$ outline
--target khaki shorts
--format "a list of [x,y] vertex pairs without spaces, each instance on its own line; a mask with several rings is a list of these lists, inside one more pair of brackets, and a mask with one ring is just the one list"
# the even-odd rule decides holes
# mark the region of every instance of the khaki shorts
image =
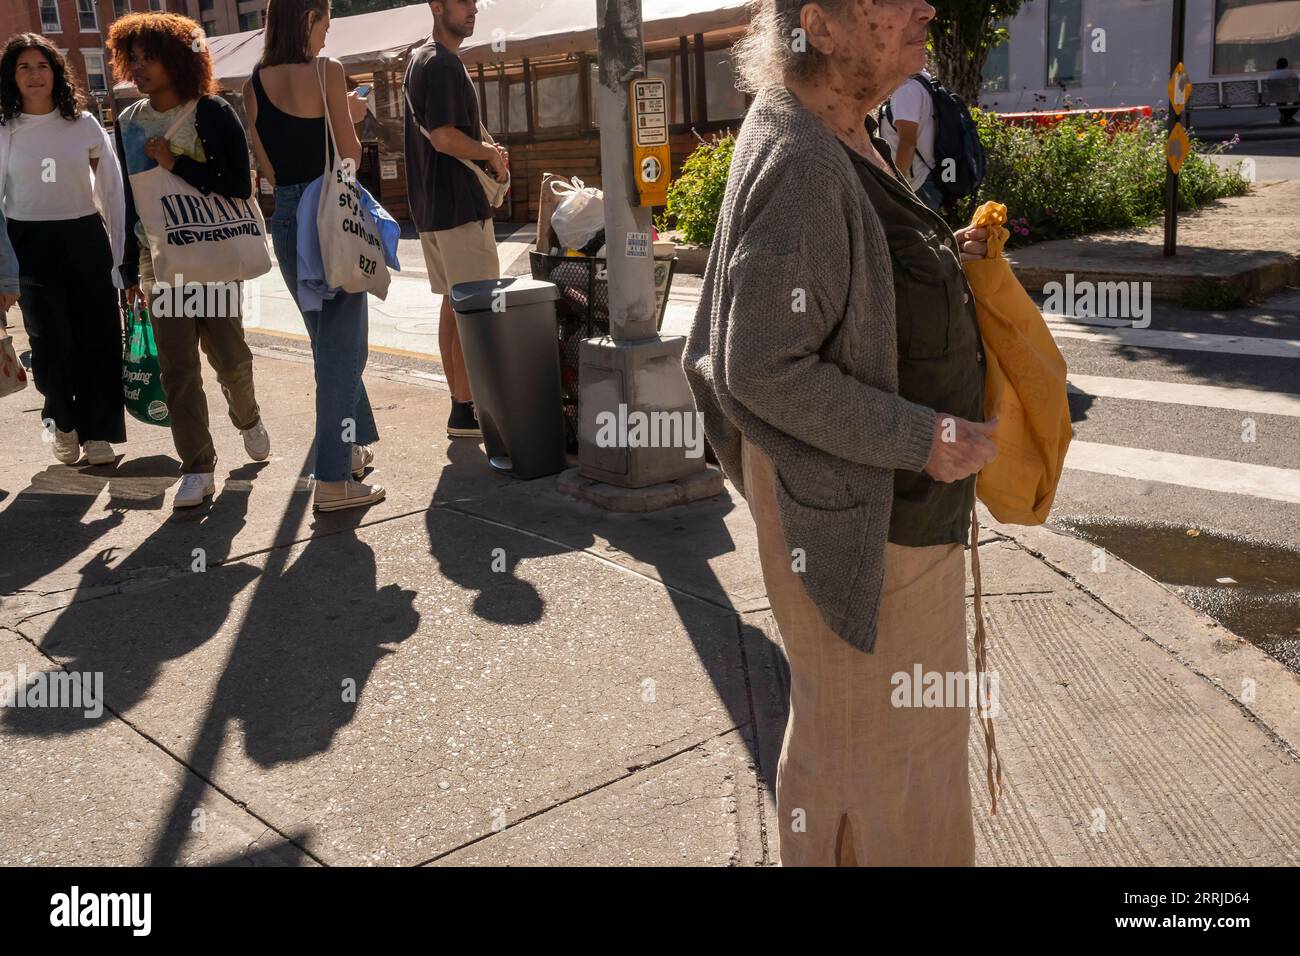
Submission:
[[453,229],[419,233],[432,291],[436,294],[448,295],[452,286],[464,282],[500,278],[500,267],[492,219],[487,219],[464,224]]

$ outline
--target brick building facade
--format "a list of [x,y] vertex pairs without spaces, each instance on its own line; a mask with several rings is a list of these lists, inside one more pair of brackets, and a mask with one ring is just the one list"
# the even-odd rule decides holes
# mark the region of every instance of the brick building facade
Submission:
[[209,37],[259,28],[262,24],[267,0],[4,0],[0,5],[0,42],[16,33],[28,32],[45,34],[67,56],[79,86],[86,91],[103,120],[110,120],[112,107],[109,92],[112,82],[105,50],[105,38],[113,21],[130,12],[167,11],[182,13],[201,23]]

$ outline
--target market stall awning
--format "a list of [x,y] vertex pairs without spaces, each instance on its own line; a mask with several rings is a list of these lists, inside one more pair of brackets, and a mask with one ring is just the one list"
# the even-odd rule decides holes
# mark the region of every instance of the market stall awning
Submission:
[[[596,50],[597,3],[606,0],[481,0],[474,34],[461,48],[462,59],[468,64],[518,61],[523,58]],[[398,65],[412,48],[424,42],[432,31],[432,15],[426,2],[405,7],[340,18],[332,21],[323,54],[338,59],[353,72],[370,71]],[[647,42],[745,25],[749,18],[749,0],[643,0],[644,35]],[[250,75],[262,52],[262,30],[210,38],[208,42],[217,79],[227,88],[237,87]],[[133,89],[127,82],[117,88],[123,92]]]
[[1300,37],[1300,0],[1279,0],[1279,2],[1260,4],[1230,9],[1219,19],[1215,32],[1215,41],[1220,44],[1272,43]]

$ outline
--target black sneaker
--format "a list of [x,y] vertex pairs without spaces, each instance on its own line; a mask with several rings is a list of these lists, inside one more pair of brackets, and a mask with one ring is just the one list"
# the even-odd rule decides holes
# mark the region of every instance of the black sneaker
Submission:
[[481,433],[480,425],[475,414],[473,401],[461,402],[453,401],[447,425],[447,433],[449,437],[464,437],[481,438]]

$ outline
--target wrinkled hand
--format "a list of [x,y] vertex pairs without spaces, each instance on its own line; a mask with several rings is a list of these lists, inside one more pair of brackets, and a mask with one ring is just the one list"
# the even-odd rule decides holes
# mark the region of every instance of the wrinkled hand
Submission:
[[985,258],[988,252],[987,241],[988,233],[985,227],[966,227],[953,233],[959,245],[962,261]]
[[166,170],[171,171],[175,163],[176,158],[171,151],[168,141],[162,137],[152,137],[145,143],[144,152]]
[[985,465],[997,457],[996,447],[991,439],[997,428],[997,418],[985,423],[972,422],[947,413],[936,413],[931,451],[923,470],[938,481],[948,483],[962,480],[977,472]]
[[351,120],[355,124],[359,123],[365,118],[368,108],[368,102],[367,98],[359,96],[355,89],[348,94],[348,108]]
[[17,303],[20,296],[16,293],[0,293],[0,314],[5,313]]
[[498,183],[504,183],[508,181],[508,168],[504,156],[504,152],[499,148],[493,147],[491,156],[487,157],[487,161]]

